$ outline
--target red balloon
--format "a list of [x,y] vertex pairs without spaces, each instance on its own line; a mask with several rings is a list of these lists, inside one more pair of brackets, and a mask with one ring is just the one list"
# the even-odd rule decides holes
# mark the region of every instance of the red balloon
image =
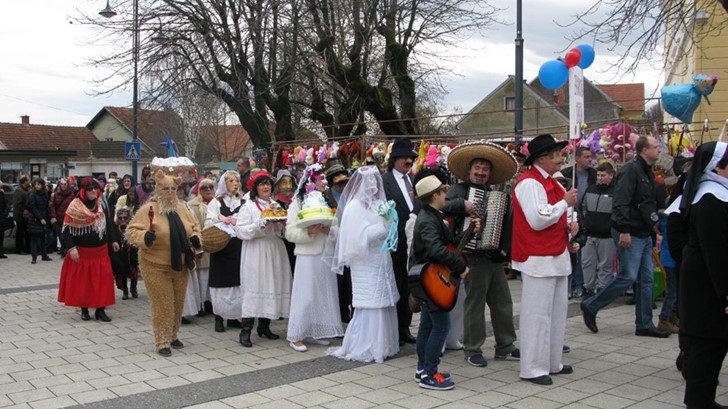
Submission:
[[582,54],[580,49],[576,48],[571,48],[567,53],[564,60],[568,68],[571,68],[575,66],[580,62]]

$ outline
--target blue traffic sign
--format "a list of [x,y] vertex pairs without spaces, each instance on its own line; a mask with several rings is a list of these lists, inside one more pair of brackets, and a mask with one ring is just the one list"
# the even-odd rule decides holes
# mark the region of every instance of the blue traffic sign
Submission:
[[141,156],[141,143],[137,141],[130,141],[125,143],[125,159],[129,161],[136,161],[140,160]]

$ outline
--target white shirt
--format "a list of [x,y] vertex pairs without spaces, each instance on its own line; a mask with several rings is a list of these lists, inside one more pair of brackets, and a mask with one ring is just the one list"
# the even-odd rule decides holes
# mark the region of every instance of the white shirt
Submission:
[[[410,177],[405,175],[393,168],[392,173],[400,188],[402,192],[411,213],[414,208],[413,203],[410,197],[406,186],[404,181],[404,177]],[[414,191],[414,185],[412,185],[413,193]],[[411,179],[410,182],[411,184]]]
[[[515,195],[529,225],[533,229],[537,231],[543,230],[557,222],[569,207],[564,199],[550,206],[544,186],[535,179],[524,179],[515,187]],[[512,261],[512,268],[532,277],[545,277],[568,276],[571,272],[571,265],[568,247],[563,253],[557,256],[530,256],[523,262]],[[545,179],[551,176],[538,166],[533,165]]]

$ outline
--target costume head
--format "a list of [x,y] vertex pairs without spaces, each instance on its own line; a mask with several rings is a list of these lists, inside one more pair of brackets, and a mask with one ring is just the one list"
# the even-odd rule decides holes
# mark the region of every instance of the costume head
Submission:
[[330,188],[337,184],[346,184],[349,178],[349,174],[348,170],[344,167],[338,159],[330,159],[327,163],[327,167],[325,171],[326,180]]
[[131,216],[130,211],[126,208],[120,208],[116,210],[115,221],[118,226],[122,230],[126,228],[126,227],[130,221]]
[[295,189],[296,185],[295,179],[288,170],[282,169],[277,172],[276,178],[275,189],[279,194],[287,195],[291,195]]
[[177,196],[177,190],[182,182],[182,179],[178,177],[174,177],[167,175],[161,171],[157,171],[154,176],[156,188],[155,189],[155,197],[158,204],[158,210],[162,213],[168,213],[177,210],[178,197]]
[[[238,172],[232,170],[228,170],[223,174],[218,182],[218,185],[215,196],[218,197],[231,196],[240,197],[240,188],[239,184],[240,180],[240,176]],[[233,189],[229,189],[228,187],[232,181],[238,181],[238,186],[237,190]]]

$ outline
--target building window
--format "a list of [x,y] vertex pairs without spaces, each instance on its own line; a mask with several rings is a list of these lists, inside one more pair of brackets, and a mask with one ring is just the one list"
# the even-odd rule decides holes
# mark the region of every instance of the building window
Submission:
[[107,136],[106,141],[109,142],[113,142],[113,138],[108,138]]
[[505,98],[505,102],[504,109],[507,110],[515,110],[515,98],[513,97],[507,97]]

